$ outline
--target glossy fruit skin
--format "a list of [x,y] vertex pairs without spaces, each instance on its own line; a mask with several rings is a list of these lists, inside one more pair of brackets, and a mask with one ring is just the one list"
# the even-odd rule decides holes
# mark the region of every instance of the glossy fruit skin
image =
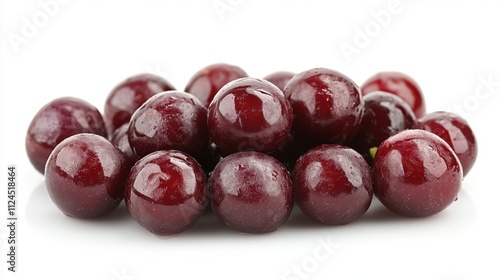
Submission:
[[110,92],[106,100],[104,110],[104,118],[108,134],[110,135],[118,128],[124,124],[129,122],[132,115],[147,99],[158,93],[171,90],[175,90],[174,86],[162,77],[152,74],[145,73],[132,76],[121,82]]
[[373,159],[369,153],[370,148],[377,147],[387,138],[403,130],[410,128],[414,123],[416,118],[410,106],[404,100],[393,94],[379,91],[375,91],[363,96],[365,108],[360,130],[352,140],[346,145],[353,148],[363,156],[371,167],[373,164]]
[[276,150],[282,143],[290,132],[292,125],[292,108],[280,90],[274,85],[268,81],[252,78],[242,78],[226,84],[218,93],[210,105],[208,112],[208,126],[211,139],[225,154],[229,154],[240,151],[251,150],[267,153]]
[[214,212],[226,225],[241,232],[252,233],[263,233],[275,231],[289,218],[293,205],[293,198],[292,183],[288,172],[285,167],[272,157],[258,152],[248,151],[229,155],[219,162],[209,179],[211,205]]
[[263,78],[263,79],[268,81],[272,83],[276,86],[283,92],[286,85],[289,81],[291,79],[295,76],[295,73],[290,72],[286,71],[280,71],[269,74]]
[[218,63],[207,66],[195,73],[186,86],[184,91],[192,94],[198,98],[205,107],[208,107],[216,94],[224,85],[234,80],[241,78],[248,77],[248,75],[244,70],[237,66],[223,63]]
[[107,136],[102,116],[96,107],[81,99],[70,97],[62,97],[54,100],[42,107],[33,118],[28,129],[25,141],[25,145],[28,156],[32,164],[40,173],[44,174],[45,166],[47,159],[54,148],[62,141],[70,136],[81,133],[94,133],[105,137]]
[[129,167],[131,168],[139,159],[139,157],[133,152],[129,142],[128,137],[129,123],[125,123],[127,124],[124,124],[114,131],[110,138],[110,142],[116,146],[123,153],[126,158]]
[[196,222],[203,212],[208,203],[207,194],[207,178],[201,166],[188,154],[174,150],[153,152],[137,162],[132,169],[127,181],[125,193],[125,199],[126,205],[133,219],[140,225],[158,236],[167,236],[184,231]]
[[84,133],[70,136],[55,147],[48,160],[45,171],[45,183],[49,194],[53,202],[65,215],[77,218],[95,218],[112,212],[119,204],[123,198],[125,187],[125,183],[129,170],[124,156],[120,150],[102,136],[93,134]]
[[380,72],[369,78],[361,87],[362,94],[365,95],[374,91],[385,91],[397,95],[409,104],[417,118],[422,117],[426,112],[426,107],[424,97],[420,88],[416,81],[412,78],[404,73],[386,71],[388,72]]
[[169,91],[157,94],[146,101],[133,115],[131,119],[128,133],[130,145],[135,154],[141,158],[154,151],[171,149],[183,151],[194,156],[205,151],[209,140],[207,124],[207,111],[197,98],[187,93],[176,91]]
[[373,193],[372,186],[371,169],[361,155],[351,148],[334,144],[324,144],[308,151],[300,157],[295,166],[293,173],[294,194],[297,204],[305,215],[318,222],[330,225],[340,225],[349,223],[357,219],[366,212],[371,204]]
[[393,212],[404,216],[415,217],[423,217],[433,215],[442,211],[455,201],[461,188],[463,173],[459,160],[449,145],[443,140],[431,132],[415,129],[409,129],[401,132],[385,140],[379,147],[374,160],[374,193],[385,206]]
[[417,129],[422,129],[433,133],[437,135],[448,143],[458,157],[462,166],[464,178],[469,172],[477,159],[478,150],[476,138],[470,126],[466,120],[459,116],[449,112],[439,111],[437,112],[429,113],[416,121],[413,127]]
[[288,83],[285,88],[284,93],[293,108],[293,126],[292,131],[297,140],[304,142],[310,147],[326,143],[342,144],[352,139],[358,131],[360,126],[363,114],[364,106],[359,87],[350,79],[344,75],[336,71],[324,68],[315,68],[298,74],[293,77]]

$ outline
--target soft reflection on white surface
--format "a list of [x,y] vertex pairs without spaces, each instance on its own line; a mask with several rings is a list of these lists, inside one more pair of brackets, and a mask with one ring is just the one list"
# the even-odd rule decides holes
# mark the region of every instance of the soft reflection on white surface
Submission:
[[[348,242],[371,242],[375,239],[394,240],[402,241],[417,238],[435,239],[441,236],[453,235],[468,228],[475,222],[476,216],[475,206],[466,190],[462,190],[457,201],[439,214],[426,218],[408,218],[396,215],[388,210],[375,198],[369,210],[358,220],[348,225],[332,227],[321,225],[310,220],[301,213],[296,204],[289,219],[277,232],[264,235],[256,235],[242,234],[229,229],[217,219],[211,211],[207,210],[196,224],[185,232],[175,236],[175,239],[187,239],[191,240],[197,236],[203,236],[203,240],[218,240],[222,239],[226,242],[231,242],[242,237],[255,238],[282,238],[279,236],[303,236],[299,238],[312,237],[327,233],[335,234],[339,241]],[[123,202],[115,211],[108,215],[98,219],[84,220],[67,217],[60,212],[52,202],[42,181],[33,191],[28,202],[26,217],[31,230],[40,235],[50,235],[56,238],[70,235],[74,238],[90,241],[94,239],[118,238],[123,242],[138,242],[137,240],[151,240],[153,235],[138,226],[131,218]]]
[[43,182],[42,181],[33,191],[28,201],[26,212],[26,219],[31,230],[39,235],[47,235],[65,238],[69,235],[80,240],[98,238],[112,238],[119,231],[121,236],[130,236],[136,232],[132,226],[134,222],[129,216],[128,212],[123,202],[117,209],[110,214],[98,219],[78,219],[65,216],[55,205],[51,200]]

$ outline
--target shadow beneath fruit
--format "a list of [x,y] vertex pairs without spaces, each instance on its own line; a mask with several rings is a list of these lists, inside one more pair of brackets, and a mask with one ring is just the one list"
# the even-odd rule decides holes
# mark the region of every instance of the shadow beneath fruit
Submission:
[[385,221],[389,222],[392,221],[399,222],[411,219],[413,218],[404,217],[400,215],[398,215],[392,212],[384,206],[379,202],[377,203],[374,201],[373,205],[371,205],[370,209],[362,216],[358,219],[361,221],[366,222],[378,222]]
[[[52,201],[45,187],[45,183],[43,181],[36,186],[32,193],[28,202],[27,213],[28,221],[38,220],[37,216],[50,209],[50,212],[60,212],[57,214],[63,214]],[[103,222],[107,223],[121,221],[119,220],[129,219],[130,215],[123,201],[122,201],[117,208],[110,213],[101,217],[94,218],[84,219],[73,218],[68,216],[69,218],[82,221],[86,221],[94,223],[97,222]]]
[[304,214],[303,214],[298,205],[295,204],[291,214],[288,220],[283,226],[283,228],[298,229],[303,229],[308,230],[316,228],[329,228],[332,226],[322,224],[313,220],[309,218]]
[[[272,238],[272,236],[283,230],[287,227],[289,227],[289,220],[281,227],[277,230],[272,232],[262,233],[246,233],[238,231],[227,226],[214,214],[212,210],[208,207],[197,222],[190,228],[186,231],[179,234],[178,237],[198,237],[203,236],[204,239],[208,238],[215,239],[234,240],[234,238],[255,239],[261,239]],[[307,226],[304,226],[305,229]]]
[[[295,205],[287,222],[275,232],[264,234],[245,234],[229,228],[217,218],[210,208],[205,211],[197,222],[186,231],[171,237],[181,241],[184,237],[191,242],[198,240],[205,243],[207,239],[224,241],[236,238],[253,239],[271,238],[277,234],[300,233],[334,231],[338,233],[349,232],[351,237],[358,232],[364,232],[368,227],[372,234],[383,233],[389,229],[400,231],[406,236],[421,235],[422,231],[432,232],[432,236],[446,235],[469,228],[476,220],[476,211],[473,199],[466,190],[472,186],[465,186],[460,194],[458,200],[447,209],[436,215],[424,218],[409,218],[397,215],[386,209],[375,197],[368,211],[357,220],[347,225],[339,226],[330,226],[321,224],[310,219],[302,213],[299,207]],[[85,220],[68,217],[61,213],[51,200],[42,180],[32,191],[27,202],[25,219],[31,232],[41,238],[74,239],[89,240],[97,236],[103,240],[114,240],[118,238],[125,241],[135,240],[150,236],[153,243],[155,239],[154,236],[138,225],[131,217],[123,202],[111,213],[103,217]],[[474,185],[474,181],[466,184]]]
[[110,213],[101,217],[86,219],[79,219],[84,222],[95,223],[118,223],[121,221],[125,220],[132,219],[132,218],[124,202],[125,201],[121,201],[118,207]]
[[[34,229],[39,233],[46,234],[60,234],[61,231],[69,231],[83,226],[86,227],[93,225],[90,227],[111,228],[130,223],[132,220],[125,205],[122,201],[118,207],[112,212],[102,217],[89,219],[80,219],[67,216],[62,213],[52,201],[46,189],[44,181],[42,181],[34,188],[28,200],[26,212],[26,218],[28,225]],[[69,226],[70,223],[72,227]]]
[[455,226],[464,226],[473,223],[475,219],[475,206],[471,198],[466,191],[462,190],[456,201],[449,206],[450,209],[445,209],[440,213],[427,217],[407,217],[396,214],[388,209],[374,196],[372,204],[367,212],[358,219],[363,223],[368,222],[380,223],[381,222],[396,222],[400,223],[402,222],[415,223],[415,221],[422,221],[439,220],[447,216],[446,221],[449,224]]
[[27,202],[26,217],[29,226],[40,228],[52,222],[55,218],[63,216],[57,208],[52,202],[50,197],[46,189],[43,179],[33,190]]
[[301,212],[300,208],[296,204],[289,219],[283,227],[286,228],[290,228],[295,230],[300,229],[308,230],[315,229],[330,229],[334,228],[337,230],[341,228],[344,229],[351,227],[356,227],[361,225],[365,223],[378,222],[382,222],[386,221],[388,222],[409,220],[406,218],[393,213],[386,208],[379,202],[374,200],[374,202],[366,213],[356,220],[350,223],[343,225],[330,225],[322,224],[311,219]]
[[194,225],[188,229],[184,232],[183,232],[178,236],[194,237],[205,236],[203,237],[212,236],[219,236],[222,234],[230,234],[236,232],[231,229],[227,227],[224,223],[217,218],[210,207],[209,205],[204,212]]

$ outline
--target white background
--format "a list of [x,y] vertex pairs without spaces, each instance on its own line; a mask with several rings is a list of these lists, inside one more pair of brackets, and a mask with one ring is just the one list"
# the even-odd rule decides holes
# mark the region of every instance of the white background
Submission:
[[[107,280],[192,279],[435,279],[443,280],[500,279],[498,264],[500,257],[498,155],[497,134],[500,79],[499,1],[403,1],[388,11],[389,1],[317,1],[295,0],[263,1],[236,0],[174,1],[94,1],[72,0],[52,6],[48,17],[41,4],[54,1],[12,1],[1,3],[1,139],[0,198],[1,228],[0,279],[103,279]],[[123,206],[103,219],[91,221],[76,220],[63,216],[50,201],[45,189],[43,178],[29,163],[24,148],[24,137],[31,118],[42,105],[57,97],[74,96],[86,99],[102,111],[106,96],[117,83],[134,73],[151,72],[163,75],[181,91],[193,73],[207,64],[225,62],[239,65],[252,76],[259,77],[278,70],[301,71],[316,67],[328,67],[346,74],[359,84],[378,71],[395,70],[407,73],[418,81],[425,94],[429,111],[462,109],[462,115],[471,123],[479,143],[479,157],[474,168],[465,179],[459,200],[442,213],[426,219],[405,219],[389,213],[376,202],[365,216],[350,225],[331,227],[314,224],[295,211],[288,222],[276,232],[263,235],[240,234],[227,228],[212,216],[206,215],[190,230],[169,239],[159,239],[134,223]],[[6,255],[7,165],[16,165],[18,173],[18,261],[15,274],[7,271]],[[346,56],[341,46],[352,45],[356,52]],[[388,14],[382,23],[375,23],[376,15]],[[27,27],[30,23],[36,24],[34,30]]]

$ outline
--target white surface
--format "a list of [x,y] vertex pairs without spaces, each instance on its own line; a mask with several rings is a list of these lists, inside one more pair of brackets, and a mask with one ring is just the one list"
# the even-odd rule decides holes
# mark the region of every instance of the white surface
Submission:
[[[23,17],[31,21],[43,11],[38,1],[2,1],[1,17],[1,155],[0,182],[7,182],[7,165],[14,164],[18,170],[18,273],[6,271],[6,226],[0,226],[1,251],[0,279],[103,279],[107,280],[190,279],[435,279],[441,280],[500,279],[497,256],[500,249],[498,207],[499,196],[497,130],[500,84],[495,82],[488,92],[482,85],[481,79],[500,81],[499,1],[403,1],[379,30],[373,24],[374,14],[388,7],[389,1],[312,1],[298,0],[264,1],[229,0],[185,1],[89,1],[73,0],[59,6],[44,26],[33,32],[16,49],[9,39],[27,27]],[[466,105],[463,113],[474,129],[479,143],[479,158],[474,168],[465,180],[459,200],[444,212],[426,219],[405,219],[390,214],[376,202],[367,214],[348,226],[326,227],[309,222],[296,211],[287,223],[275,233],[263,235],[239,234],[225,227],[212,216],[206,214],[194,228],[167,240],[158,239],[135,224],[123,207],[108,217],[97,221],[84,221],[67,218],[56,209],[46,193],[42,176],[31,167],[24,149],[25,132],[32,117],[42,105],[57,97],[70,95],[85,98],[102,110],[105,98],[114,85],[130,75],[148,71],[158,72],[182,90],[191,75],[202,67],[215,62],[227,62],[242,66],[251,76],[260,77],[278,70],[300,71],[319,66],[335,69],[349,76],[359,84],[376,72],[383,70],[403,71],[415,78],[424,91],[429,111],[451,109],[456,104]],[[353,45],[359,28],[363,30],[368,26],[374,34],[348,60],[341,50],[342,42]],[[7,193],[0,191],[0,216],[5,224]],[[231,8],[219,15],[214,3],[222,7]]]

